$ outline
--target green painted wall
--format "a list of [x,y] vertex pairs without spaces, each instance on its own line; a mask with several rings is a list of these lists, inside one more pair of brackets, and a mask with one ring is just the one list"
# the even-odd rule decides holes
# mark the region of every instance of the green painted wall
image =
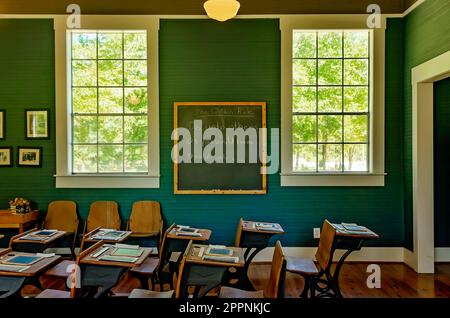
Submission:
[[404,59],[404,136],[404,150],[405,162],[404,166],[405,186],[405,238],[406,246],[411,249],[413,248],[412,191],[412,101],[411,74],[411,69],[416,66],[445,52],[450,50],[450,5],[449,0],[427,0],[404,19],[405,36]]
[[370,244],[380,246],[402,246],[404,237],[402,146],[403,141],[401,120],[402,114],[402,55],[397,53],[402,47],[402,20],[390,20],[387,32],[386,123],[386,186],[382,188],[359,187],[351,188],[281,187],[279,174],[268,176],[268,195],[173,196],[173,174],[170,156],[174,101],[211,101],[224,100],[247,101],[268,101],[267,123],[269,128],[280,128],[280,34],[278,20],[235,20],[225,23],[219,23],[209,20],[162,20],[160,31],[160,127],[161,149],[161,188],[152,190],[96,189],[55,189],[55,148],[54,119],[51,120],[52,140],[42,142],[24,142],[23,109],[31,107],[50,107],[54,118],[54,59],[52,22],[25,20],[9,21],[1,20],[0,25],[0,44],[4,49],[0,50],[0,108],[7,108],[8,133],[6,141],[0,141],[0,145],[44,145],[44,160],[42,169],[16,168],[0,169],[0,207],[6,207],[8,198],[19,195],[28,197],[37,202],[39,208],[45,210],[49,200],[70,199],[78,201],[81,217],[86,218],[89,203],[95,200],[115,200],[119,202],[122,217],[127,218],[133,200],[151,199],[161,201],[164,215],[168,221],[213,228],[212,242],[232,243],[234,239],[236,224],[241,215],[246,218],[280,222],[288,233],[281,237],[283,244],[293,246],[313,246],[317,244],[312,238],[312,227],[320,227],[324,217],[336,222],[353,221],[367,225],[380,234],[382,238]]
[[434,174],[435,216],[434,220],[435,228],[435,247],[450,247],[450,198],[449,194],[450,190],[450,165],[449,167],[450,158],[450,79],[446,79],[435,83],[434,88]]

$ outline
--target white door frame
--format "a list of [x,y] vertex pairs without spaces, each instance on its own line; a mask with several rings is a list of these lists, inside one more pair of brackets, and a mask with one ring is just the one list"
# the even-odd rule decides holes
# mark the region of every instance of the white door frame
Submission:
[[412,71],[412,120],[413,156],[412,160],[413,166],[413,213],[414,235],[414,250],[409,257],[405,257],[405,262],[414,268],[418,273],[434,273],[434,264],[435,260],[434,249],[434,193],[433,152],[433,86],[434,82],[438,81],[450,76],[450,51],[413,68]]

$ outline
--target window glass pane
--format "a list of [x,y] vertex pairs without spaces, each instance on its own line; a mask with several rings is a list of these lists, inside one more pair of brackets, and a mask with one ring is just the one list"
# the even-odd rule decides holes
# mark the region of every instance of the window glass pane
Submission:
[[93,145],[73,145],[73,173],[97,173],[97,146]]
[[342,116],[338,115],[326,115],[320,116],[319,114],[318,119],[319,142],[342,142]]
[[342,145],[338,144],[339,145],[333,144],[319,144],[318,159],[319,166],[318,169],[320,171],[342,171]]
[[293,60],[293,85],[316,85],[316,60]]
[[318,112],[342,112],[342,87],[319,87],[318,92]]
[[316,142],[316,115],[304,115],[306,116],[300,115],[302,116],[293,116],[293,142]]
[[318,58],[338,58],[342,57],[342,32],[319,32],[318,37]]
[[344,87],[344,112],[368,112],[369,108],[369,104],[368,87]]
[[112,33],[98,33],[98,59],[122,59],[122,34]]
[[147,120],[147,116],[125,116],[125,143],[142,143],[147,142],[148,131]]
[[123,143],[123,116],[98,116],[98,133],[99,143]]
[[345,134],[344,142],[367,142],[367,136],[368,128],[367,115],[344,115],[344,136]]
[[298,172],[303,171],[307,172],[309,171],[316,172],[316,164],[317,148],[315,144],[293,144],[293,165],[294,171]]
[[72,97],[73,113],[97,113],[97,88],[73,88],[72,93]]
[[97,37],[96,33],[84,33],[72,32],[72,59],[97,59]]
[[365,58],[369,58],[369,32],[365,31],[360,32],[344,32],[344,57]]
[[139,32],[132,32],[130,33],[124,33],[124,49],[125,59],[147,59],[147,52],[146,33]]
[[318,68],[319,72],[318,77],[319,85],[342,85],[342,60],[319,60]]
[[293,58],[316,58],[316,32],[299,32],[293,31]]
[[125,63],[125,81],[124,86],[147,86],[147,61],[134,61],[126,60]]
[[99,88],[99,113],[123,113],[123,88]]
[[72,86],[97,86],[97,62],[92,60],[73,60],[72,63]]
[[148,102],[147,89],[145,88],[125,88],[125,113],[147,113],[148,106]]
[[98,76],[99,86],[123,86],[123,76],[122,61],[112,60],[98,60]]
[[97,143],[97,116],[75,116],[73,122],[73,143]]
[[368,148],[367,144],[345,144],[344,147],[344,166],[346,171],[368,171]]
[[125,172],[148,172],[148,150],[147,145],[125,145]]
[[123,172],[123,146],[121,145],[115,146],[117,145],[99,145],[98,150],[98,160],[99,172],[110,173]]
[[293,112],[316,112],[316,87],[293,87]]
[[350,59],[344,61],[344,85],[368,85],[368,60],[362,59],[356,60]]

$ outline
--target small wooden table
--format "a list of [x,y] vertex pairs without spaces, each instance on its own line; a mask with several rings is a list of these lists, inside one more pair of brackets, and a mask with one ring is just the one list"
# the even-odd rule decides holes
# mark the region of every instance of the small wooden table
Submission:
[[37,223],[39,216],[39,211],[35,210],[29,212],[25,214],[18,214],[14,213],[10,210],[0,210],[0,228],[9,228],[18,229],[19,233],[23,233],[27,227],[32,226]]
[[[239,247],[246,248],[244,256],[245,260],[245,265],[243,269],[244,275],[242,275],[242,278],[238,283],[240,289],[249,290],[256,290],[248,277],[248,270],[251,263],[255,256],[262,250],[267,247],[272,236],[286,233],[283,229],[280,224],[276,223],[265,222],[247,221],[242,221],[241,233],[239,241]],[[256,226],[257,223],[266,223],[273,224],[274,229],[258,229]]]
[[239,247],[226,247],[234,251],[232,257],[238,257],[238,263],[230,262],[224,262],[212,260],[204,260],[199,254],[202,247],[205,252],[209,245],[196,244],[192,244],[191,247],[187,253],[186,263],[183,271],[180,294],[184,296],[187,291],[188,286],[205,287],[204,293],[200,294],[199,295],[200,289],[196,288],[194,293],[194,297],[201,297],[207,294],[208,292],[222,283],[224,275],[228,268],[232,267],[239,268],[245,267],[244,249]]
[[50,236],[46,237],[42,240],[35,240],[31,238],[36,233],[40,232],[45,230],[34,229],[26,232],[24,232],[12,238],[12,246],[13,250],[22,252],[35,253],[39,253],[44,251],[48,248],[52,246],[56,241],[62,237],[67,236],[65,231],[58,231],[54,234]]
[[[52,256],[50,257],[45,257],[33,264],[25,270],[20,272],[0,271],[0,298],[4,298],[12,296],[18,293],[24,284],[32,284],[40,288],[39,275],[60,260],[60,256]],[[36,254],[32,253],[14,252],[9,249],[0,250],[0,262],[5,259],[14,256],[35,256]]]

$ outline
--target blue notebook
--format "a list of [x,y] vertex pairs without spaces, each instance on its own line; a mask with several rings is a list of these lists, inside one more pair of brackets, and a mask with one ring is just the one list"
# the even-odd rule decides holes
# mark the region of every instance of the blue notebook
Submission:
[[25,265],[29,265],[33,264],[41,259],[41,257],[35,256],[22,256],[18,255],[20,256],[14,256],[10,258],[3,262],[6,264]]

